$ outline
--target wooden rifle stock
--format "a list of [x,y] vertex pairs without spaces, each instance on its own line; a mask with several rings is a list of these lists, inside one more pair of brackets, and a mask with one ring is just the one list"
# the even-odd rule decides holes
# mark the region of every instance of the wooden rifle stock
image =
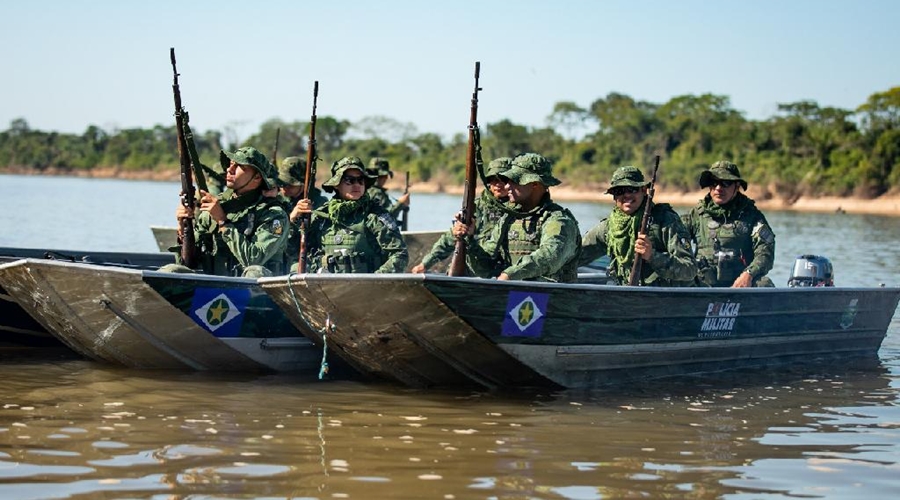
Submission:
[[[170,58],[173,71],[173,89],[175,109],[177,144],[180,164],[181,190],[180,197],[182,205],[193,215],[195,197],[195,191],[193,181],[191,161],[189,155],[184,129],[183,110],[180,93],[174,48],[170,48]],[[180,222],[181,244],[181,258],[184,265],[192,269],[197,267],[198,257],[194,232],[193,218],[182,218]]]
[[[318,89],[318,81],[314,82],[314,91],[313,106],[310,121],[310,129],[307,150],[307,158],[303,191],[303,199],[309,199],[309,192],[311,179],[315,174],[315,164],[317,157],[315,132],[316,126],[316,112]],[[300,225],[300,241],[298,259],[298,273],[306,273],[306,238],[307,226],[310,217],[305,214],[301,216]]]
[[[410,207],[406,206],[401,209],[400,227],[401,231],[408,231],[408,213]],[[409,193],[409,172],[405,172],[405,187],[403,193],[405,194]]]
[[[480,69],[480,62],[475,62],[475,85],[471,100],[467,150],[465,180],[463,204],[461,210],[462,222],[467,225],[472,221],[474,214],[474,207],[476,183],[478,176],[476,169],[476,142],[478,99]],[[464,276],[466,272],[466,247],[465,238],[457,238],[448,275],[453,276]]]
[[[647,195],[643,214],[638,233],[641,234],[646,234],[651,212],[653,207],[653,199],[658,170],[659,166],[660,156],[656,154],[655,162]],[[635,255],[634,261],[629,280],[629,286],[637,286],[641,285],[640,276],[642,272],[642,264],[643,260],[640,256]]]

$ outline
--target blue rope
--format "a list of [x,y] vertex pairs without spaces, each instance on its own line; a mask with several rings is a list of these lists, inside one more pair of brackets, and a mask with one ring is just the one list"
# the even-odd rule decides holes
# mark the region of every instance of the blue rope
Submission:
[[319,380],[323,380],[329,369],[327,358],[327,332],[335,326],[331,323],[330,314],[326,317],[326,324],[324,328],[318,330],[314,328],[304,315],[291,284],[291,278],[298,273],[291,272],[287,277],[287,286],[298,314],[300,318],[309,330],[316,331],[322,336],[323,344],[322,358],[320,364],[320,368],[318,376]]

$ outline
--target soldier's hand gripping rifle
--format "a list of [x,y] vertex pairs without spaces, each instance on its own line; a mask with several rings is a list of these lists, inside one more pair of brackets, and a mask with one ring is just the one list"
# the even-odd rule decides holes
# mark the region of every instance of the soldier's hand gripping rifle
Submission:
[[[656,154],[655,162],[647,195],[643,214],[638,232],[640,234],[646,234],[651,212],[653,207],[653,199],[659,166],[660,156]],[[639,286],[642,269],[643,258],[639,255],[635,255],[634,261],[629,280],[629,286]]]
[[[408,219],[409,205],[404,205],[401,210],[400,219],[399,223],[401,231],[408,231]],[[403,193],[408,195],[409,191],[409,173],[408,170],[405,174],[405,187]]]
[[[316,112],[318,89],[318,81],[314,82],[314,91],[313,106],[310,121],[310,128],[307,151],[307,158],[303,192],[303,199],[309,199],[309,192],[311,179],[315,176],[315,163],[317,159],[317,152],[315,135],[316,123]],[[298,273],[306,273],[306,239],[307,227],[309,220],[309,215],[303,214],[300,220],[300,238],[298,260]]]
[[[471,100],[466,161],[466,168],[463,205],[461,211],[462,223],[468,225],[472,221],[474,214],[475,191],[478,174],[476,170],[476,137],[478,137],[477,113],[478,105],[478,93],[481,89],[479,86],[480,62],[475,62],[475,85]],[[448,274],[452,276],[464,276],[466,269],[466,247],[465,238],[461,237],[457,239]]]
[[193,182],[192,168],[185,136],[183,110],[180,93],[174,48],[170,48],[170,56],[173,72],[173,89],[175,109],[177,144],[180,164],[181,190],[180,197],[182,205],[192,214],[190,218],[180,218],[181,259],[184,265],[190,268],[196,268],[198,261],[198,255],[194,233],[193,214],[195,201],[195,190]]

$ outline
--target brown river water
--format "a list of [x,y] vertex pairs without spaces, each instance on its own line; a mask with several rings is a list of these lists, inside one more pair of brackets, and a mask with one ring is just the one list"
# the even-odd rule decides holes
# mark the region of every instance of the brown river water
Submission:
[[[900,320],[897,313],[877,357],[767,371],[755,370],[580,391],[471,392],[464,390],[417,390],[360,380],[318,380],[314,374],[223,374],[129,370],[101,365],[59,351],[0,359],[0,499],[217,499],[221,498],[308,499],[356,498],[525,499],[692,498],[763,499],[816,498],[865,500],[900,497]],[[154,251],[149,224],[172,225],[178,187],[171,183],[0,176],[0,246]],[[769,275],[783,287],[794,257],[804,252],[826,255],[834,262],[838,286],[900,285],[896,246],[900,240],[900,221],[880,216],[767,213],[778,238],[776,269]],[[444,195],[418,195],[410,218],[412,230],[444,228],[460,200]],[[569,203],[585,230],[609,211],[609,205]],[[53,219],[39,217],[44,201],[33,193],[51,193],[59,206],[71,207]]]

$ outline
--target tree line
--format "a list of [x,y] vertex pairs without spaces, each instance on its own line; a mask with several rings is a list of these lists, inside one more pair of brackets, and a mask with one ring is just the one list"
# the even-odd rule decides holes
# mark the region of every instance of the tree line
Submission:
[[[662,155],[659,184],[671,190],[695,190],[699,171],[721,158],[736,162],[749,183],[763,187],[769,194],[790,200],[805,195],[825,195],[874,197],[900,188],[900,86],[873,94],[855,110],[823,107],[810,100],[779,104],[775,115],[763,120],[749,120],[731,106],[728,96],[710,94],[677,96],[662,104],[641,101],[620,93],[611,93],[583,108],[570,100],[556,103],[543,127],[529,127],[505,120],[480,125],[484,160],[531,151],[544,155],[554,163],[554,171],[566,184],[595,188],[603,185],[617,167],[628,164],[647,168],[655,154]],[[91,124],[82,135],[32,130],[24,118],[18,118],[0,136],[0,171],[75,171],[113,167],[128,171],[178,171],[174,118],[170,125],[108,131]],[[460,133],[446,140],[436,133],[419,133],[414,126],[385,117],[367,117],[355,123],[329,116],[318,116],[316,131],[321,181],[332,160],[352,154],[366,160],[374,156],[388,157],[395,171],[409,171],[411,179],[455,186],[462,183],[465,167],[466,134]],[[220,150],[252,145],[270,155],[279,134],[278,158],[293,155],[305,156],[309,122],[271,119],[245,140],[239,142],[232,133],[215,130],[193,132],[203,163],[216,164]]]

